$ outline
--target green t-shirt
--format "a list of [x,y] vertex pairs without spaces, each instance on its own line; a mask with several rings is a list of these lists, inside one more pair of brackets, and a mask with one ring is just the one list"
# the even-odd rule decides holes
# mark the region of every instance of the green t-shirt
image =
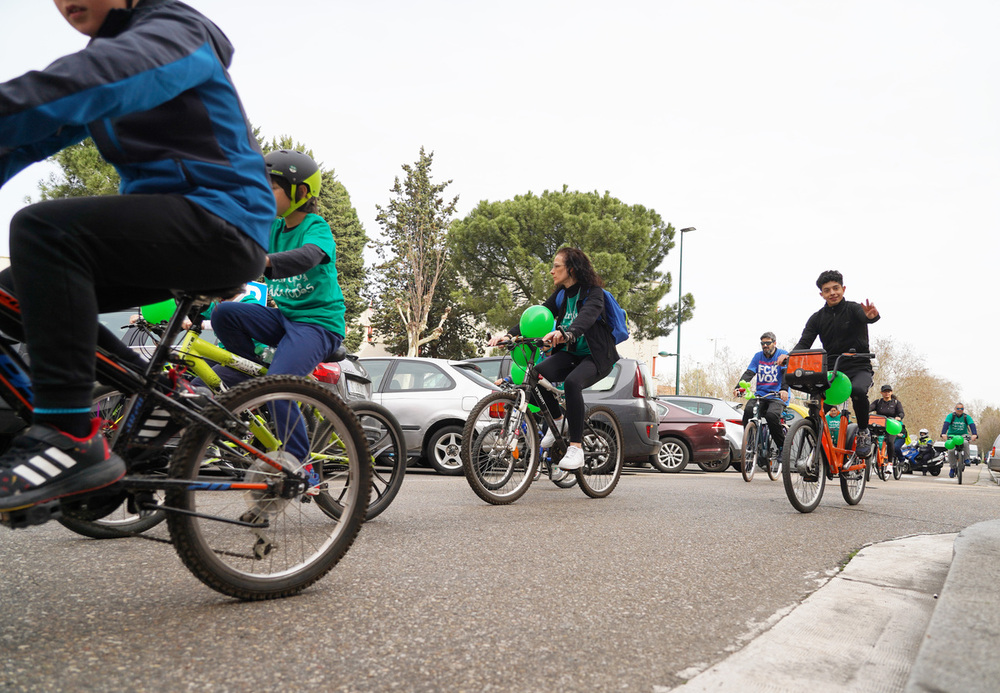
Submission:
[[947,416],[946,421],[948,425],[948,436],[959,435],[965,436],[970,430],[970,423],[972,423],[972,417],[967,414],[963,414],[960,418],[953,413]]
[[[559,325],[566,329],[571,325],[578,315],[578,306],[579,292],[577,294],[568,298],[568,299],[565,313]],[[580,335],[572,346],[566,346],[570,353],[577,355],[589,355],[591,352],[585,336]]]
[[296,227],[288,229],[284,218],[275,218],[270,231],[270,253],[277,253],[296,249],[308,244],[316,245],[326,254],[327,260],[299,275],[281,279],[266,279],[268,290],[282,314],[292,321],[315,324],[343,337],[345,333],[345,305],[343,295],[338,282],[336,266],[336,245],[330,228],[325,220],[314,214],[309,214]]

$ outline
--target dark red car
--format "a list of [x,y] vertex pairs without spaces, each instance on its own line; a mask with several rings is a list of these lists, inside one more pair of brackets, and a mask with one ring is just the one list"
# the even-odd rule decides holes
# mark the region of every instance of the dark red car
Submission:
[[692,412],[680,406],[653,401],[659,417],[658,433],[661,444],[661,449],[653,461],[653,465],[662,472],[678,473],[684,470],[690,462],[695,462],[705,471],[720,472],[725,470],[729,462],[729,444],[725,436],[725,424],[717,419]]

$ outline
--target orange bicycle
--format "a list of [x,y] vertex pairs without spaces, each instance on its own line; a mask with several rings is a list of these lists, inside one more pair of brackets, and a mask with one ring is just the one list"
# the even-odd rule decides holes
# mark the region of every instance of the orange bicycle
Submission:
[[900,423],[893,419],[888,419],[884,416],[872,414],[869,418],[869,428],[872,438],[872,447],[871,462],[869,466],[869,477],[872,470],[883,481],[887,481],[890,475],[898,481],[902,475],[902,465],[897,461],[894,465],[888,458],[887,435],[898,435],[902,429]]
[[[836,369],[841,358],[873,358],[873,354],[848,353],[837,356],[832,371],[827,371],[825,350],[803,350],[790,352],[785,381],[794,389],[807,392],[811,397],[808,402],[808,416],[794,423],[788,432],[782,454],[782,471],[784,487],[790,503],[801,513],[811,513],[820,503],[827,478],[839,477],[843,496],[848,505],[856,505],[862,498],[870,471],[868,467],[870,458],[857,457],[854,450],[856,424],[848,424],[846,410],[842,417],[836,445],[833,440],[823,412],[822,401],[837,373]],[[850,396],[850,388],[841,402],[828,401],[827,404],[839,404]]]

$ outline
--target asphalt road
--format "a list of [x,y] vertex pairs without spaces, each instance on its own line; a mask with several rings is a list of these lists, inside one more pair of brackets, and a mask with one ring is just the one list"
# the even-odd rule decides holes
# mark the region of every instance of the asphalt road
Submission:
[[859,506],[846,506],[837,483],[828,484],[822,505],[808,516],[792,509],[780,484],[759,476],[749,485],[736,473],[708,474],[692,469],[681,475],[629,472],[609,498],[598,500],[540,481],[512,506],[492,507],[477,499],[462,478],[410,473],[394,506],[365,526],[346,558],[326,578],[297,598],[265,603],[241,603],[219,596],[187,573],[170,546],[137,539],[95,541],[78,537],[55,523],[25,531],[3,531],[0,547],[0,689],[7,691],[259,691],[280,690],[373,691],[654,691],[672,688],[736,650],[809,595],[865,544],[916,534],[952,533],[977,522],[996,518],[1000,487],[957,485],[943,476],[872,482]]

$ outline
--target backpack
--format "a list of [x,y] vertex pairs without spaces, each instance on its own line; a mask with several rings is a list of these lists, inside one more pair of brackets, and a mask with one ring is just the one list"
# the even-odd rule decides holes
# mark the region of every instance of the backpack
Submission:
[[[606,289],[602,289],[605,302],[604,313],[602,317],[609,328],[611,332],[616,344],[620,344],[628,339],[630,335],[627,324],[627,312],[620,306],[616,300]],[[562,304],[565,297],[565,289],[560,289],[556,297],[556,303],[557,309],[562,309]],[[586,300],[584,297],[581,303]]]

